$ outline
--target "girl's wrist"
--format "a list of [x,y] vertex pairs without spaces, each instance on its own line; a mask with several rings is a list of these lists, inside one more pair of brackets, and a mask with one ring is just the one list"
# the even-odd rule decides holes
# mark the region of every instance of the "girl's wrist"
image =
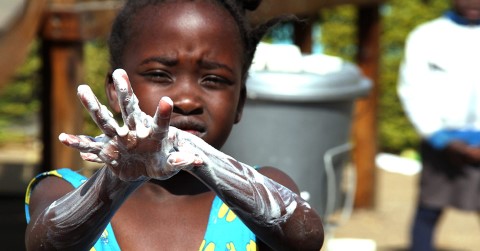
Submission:
[[103,195],[102,198],[108,198],[108,200],[113,199],[111,195],[115,194],[126,197],[137,188],[150,179],[147,177],[142,177],[132,181],[126,181],[119,178],[109,167],[105,166],[105,167],[99,170],[99,179],[101,179],[100,183],[102,188],[100,192]]

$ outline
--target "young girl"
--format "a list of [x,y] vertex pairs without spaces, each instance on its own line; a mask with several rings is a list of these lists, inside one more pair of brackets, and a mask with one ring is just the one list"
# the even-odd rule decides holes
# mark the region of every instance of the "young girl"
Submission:
[[105,163],[89,180],[67,168],[42,174],[33,180],[27,191],[27,216],[26,245],[28,250],[314,250],[320,250],[324,237],[321,218],[299,195],[297,187],[287,175],[273,167],[253,168],[237,161],[219,151],[226,140],[234,124],[240,121],[246,93],[245,83],[256,45],[274,20],[256,29],[250,29],[245,11],[255,9],[261,1],[174,0],[154,1],[133,0],[127,2],[114,23],[109,43],[112,69],[118,69],[108,74],[106,89],[111,108],[122,116],[125,125],[119,126],[106,107],[100,104],[88,86],[79,86],[78,93],[80,99],[104,134],[96,138],[61,134],[59,139],[68,146],[78,149],[85,160]]

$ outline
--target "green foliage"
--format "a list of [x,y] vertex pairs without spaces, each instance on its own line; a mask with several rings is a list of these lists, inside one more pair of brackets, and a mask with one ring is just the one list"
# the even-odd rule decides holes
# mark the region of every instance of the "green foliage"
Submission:
[[355,25],[357,18],[354,6],[344,5],[330,9],[325,9],[320,11],[321,21],[321,36],[317,38],[323,46],[325,54],[337,56],[349,61],[353,61],[357,51],[356,27]]
[[[85,48],[85,83],[89,85],[92,89],[101,103],[108,106],[105,90],[105,83],[106,75],[109,69],[109,56],[106,41],[99,39],[86,43]],[[93,122],[88,113],[84,109],[84,129],[82,133],[89,135],[98,135],[102,133],[98,128]]]
[[[34,137],[34,128],[27,126],[34,124],[38,117],[37,117],[40,110],[40,103],[39,99],[41,86],[39,72],[41,61],[38,55],[38,42],[34,42],[30,47],[28,59],[17,71],[10,82],[5,85],[0,91],[0,145],[12,142],[16,142],[30,140]],[[26,126],[18,126],[20,125],[28,125]]]
[[[7,83],[0,93],[0,145],[15,142],[31,141],[40,136],[35,134],[38,132],[38,120],[41,107],[40,96],[42,83],[40,75],[41,61],[39,54],[40,43],[36,41],[31,46],[27,60],[20,68],[9,83]],[[108,53],[105,40],[96,40],[85,43],[85,75],[84,77],[85,83],[89,84],[99,99],[103,104],[107,104],[104,86],[106,73],[109,67],[108,60]],[[90,135],[96,135],[100,134],[100,130],[92,121],[88,113],[84,110],[84,133]],[[72,100],[72,102],[80,102],[77,100]]]

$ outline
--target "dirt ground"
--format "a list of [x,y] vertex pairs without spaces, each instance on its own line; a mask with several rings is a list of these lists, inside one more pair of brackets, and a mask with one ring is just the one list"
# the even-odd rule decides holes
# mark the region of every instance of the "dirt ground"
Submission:
[[[414,175],[407,175],[385,171],[381,169],[377,169],[377,185],[376,204],[373,209],[355,209],[351,215],[350,219],[333,231],[333,237],[331,243],[347,242],[351,239],[358,241],[353,249],[341,249],[344,250],[352,250],[361,251],[361,244],[366,242],[370,244],[374,243],[377,251],[407,251],[408,245],[410,224],[414,210],[417,190],[418,174]],[[450,209],[448,209],[442,218],[437,232],[437,236],[435,241],[438,251],[473,251],[480,250],[480,219],[476,213],[466,212]],[[325,246],[324,250],[329,250]]]

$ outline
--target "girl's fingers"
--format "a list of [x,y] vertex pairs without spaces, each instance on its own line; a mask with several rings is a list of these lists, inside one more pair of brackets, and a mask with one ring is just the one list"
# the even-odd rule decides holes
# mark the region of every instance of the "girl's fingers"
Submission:
[[105,163],[111,166],[115,167],[119,165],[119,163],[118,161],[120,156],[116,145],[114,144],[109,143],[105,145],[104,145],[101,151],[97,154],[100,159]]
[[129,150],[133,149],[137,146],[138,138],[137,133],[136,135],[134,131],[129,131],[126,136],[120,137],[118,139],[119,143],[125,147]]
[[154,116],[153,121],[152,130],[154,135],[163,134],[169,130],[170,121],[171,115],[173,108],[173,101],[168,97],[162,97],[158,104],[156,112]]
[[[139,106],[139,102],[131,87],[128,77],[127,73],[122,69],[118,69],[113,72],[112,76],[117,94],[121,112],[125,123],[129,130],[135,130],[139,139],[147,138],[151,134],[152,130],[152,118],[148,115],[141,111]],[[118,133],[123,136],[124,133]],[[126,130],[123,128],[122,132]]]
[[80,153],[81,158],[86,161],[98,163],[104,163],[103,160],[100,159],[97,154],[89,153]]
[[92,118],[97,125],[103,132],[106,135],[110,137],[114,136],[118,128],[118,124],[109,110],[105,106],[100,103],[88,85],[80,85],[77,90],[77,94],[84,107],[88,110]]
[[130,84],[128,77],[126,73],[123,69],[116,69],[112,74],[112,76],[117,94],[119,104],[122,116],[125,123],[129,130],[136,130],[136,126],[141,120],[141,111],[138,104],[138,100],[133,91]]
[[96,142],[89,137],[85,136],[78,136],[61,133],[59,136],[59,140],[64,144],[68,146],[76,149],[83,153],[91,153],[96,154],[100,153],[104,143],[102,142]]
[[191,153],[183,152],[174,152],[170,153],[167,159],[167,164],[172,167],[172,169],[178,170],[195,166],[201,166],[205,163],[204,162],[199,156]]
[[136,128],[137,136],[142,139],[147,137],[150,135],[151,131],[151,126],[152,121],[151,117],[147,115],[143,112],[141,112],[139,117],[135,124],[136,124]]

